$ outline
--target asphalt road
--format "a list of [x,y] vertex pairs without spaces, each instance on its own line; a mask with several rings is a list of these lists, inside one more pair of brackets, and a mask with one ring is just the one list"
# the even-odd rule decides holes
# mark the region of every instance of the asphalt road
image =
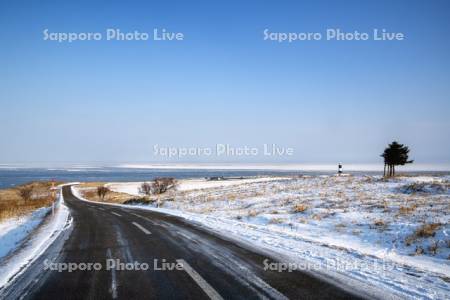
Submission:
[[[1,294],[0,298],[12,299],[189,299],[357,299],[361,297],[307,273],[297,271],[291,272],[281,272],[264,270],[264,262],[267,258],[272,262],[277,261],[271,255],[216,234],[198,225],[189,223],[183,219],[153,212],[85,202],[72,195],[70,187],[63,187],[63,193],[66,205],[70,208],[73,219],[73,227],[59,237],[55,243]],[[84,266],[88,263],[97,263],[95,271],[93,264],[91,270],[61,271],[46,269],[50,262],[54,263],[52,268],[68,266],[67,263],[85,263],[78,266]],[[107,262],[118,259],[122,265],[108,270]],[[142,268],[148,266],[148,270],[136,270],[136,266]],[[126,270],[134,265],[135,270]]]

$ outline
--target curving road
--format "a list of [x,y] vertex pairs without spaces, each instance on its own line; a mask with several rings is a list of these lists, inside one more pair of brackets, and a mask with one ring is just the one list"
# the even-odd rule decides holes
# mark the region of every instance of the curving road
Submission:
[[[73,219],[72,229],[67,231],[34,263],[1,294],[0,298],[11,299],[205,299],[356,299],[361,297],[308,274],[296,271],[292,272],[264,271],[264,260],[276,261],[270,255],[213,233],[200,226],[175,217],[153,212],[79,201],[72,193],[70,187],[63,187],[63,193],[66,205],[70,208]],[[65,266],[69,263],[97,264],[102,269],[81,270],[60,272],[44,268],[53,262],[52,266]],[[107,269],[107,261],[118,260],[129,265],[120,265],[124,270]],[[137,261],[140,267],[150,266],[148,270],[125,270]]]

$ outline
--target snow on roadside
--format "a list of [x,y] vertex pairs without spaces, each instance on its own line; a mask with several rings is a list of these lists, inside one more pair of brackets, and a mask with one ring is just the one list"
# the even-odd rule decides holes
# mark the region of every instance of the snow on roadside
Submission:
[[11,252],[15,250],[31,232],[37,228],[43,221],[45,217],[52,208],[46,207],[42,208],[38,209],[27,215],[16,218],[11,218],[4,221],[0,223],[0,260]]
[[[0,250],[3,255],[0,254],[0,289],[5,287],[12,282],[12,280],[25,271],[27,266],[30,264],[46,250],[60,234],[64,230],[70,226],[70,215],[69,210],[65,205],[61,190],[53,215],[48,215],[52,208],[45,208],[39,209],[28,216],[22,219],[15,221],[9,221],[4,224],[0,225],[0,228],[6,230],[5,232],[1,231],[0,240]],[[33,232],[32,236],[29,235]]]

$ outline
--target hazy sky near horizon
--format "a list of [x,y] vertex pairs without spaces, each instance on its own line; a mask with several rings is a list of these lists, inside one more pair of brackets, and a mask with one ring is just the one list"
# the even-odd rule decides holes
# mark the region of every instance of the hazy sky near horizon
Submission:
[[[164,157],[154,155],[154,145],[174,147],[213,147],[217,144],[229,144],[234,147],[261,147],[265,143],[294,148],[294,155],[278,157],[260,155],[256,157],[196,156],[171,161],[220,161],[322,163],[344,162],[367,163],[380,161],[380,154],[387,143],[395,139],[410,146],[412,158],[421,163],[450,163],[450,1],[350,1],[97,1],[0,1],[0,163],[23,162],[144,162],[167,161]],[[104,32],[108,28],[152,33],[154,28],[184,33],[184,41],[80,41],[61,43],[43,40],[43,32]],[[264,32],[324,32],[328,28],[339,28],[346,32],[370,32],[376,29],[405,33],[405,41],[304,41],[288,42],[264,41]]]

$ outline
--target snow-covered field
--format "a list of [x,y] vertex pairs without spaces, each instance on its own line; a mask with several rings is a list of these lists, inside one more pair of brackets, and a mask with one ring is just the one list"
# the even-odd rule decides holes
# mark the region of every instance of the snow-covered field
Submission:
[[[182,182],[172,201],[165,201],[160,208],[150,208],[181,216],[193,220],[220,232],[229,234],[251,243],[280,253],[290,261],[317,267],[316,271],[351,280],[355,280],[379,287],[401,297],[439,299],[450,298],[450,185],[448,176],[434,177],[429,176],[413,177],[401,177],[389,180],[385,180],[378,176],[305,176],[297,178],[287,178],[253,179],[249,181],[235,181],[211,182]],[[112,190],[138,195],[139,183],[109,185]]]

